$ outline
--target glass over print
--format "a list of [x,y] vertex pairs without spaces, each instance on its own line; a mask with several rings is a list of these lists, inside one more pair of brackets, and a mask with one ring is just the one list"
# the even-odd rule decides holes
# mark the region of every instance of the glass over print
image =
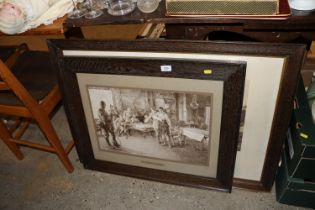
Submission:
[[[83,105],[89,129],[95,157],[101,160],[114,160],[121,163],[185,173],[215,177],[218,158],[218,145],[220,133],[221,112],[223,92],[223,82],[217,81],[205,81],[171,78],[156,78],[150,80],[150,88],[145,81],[150,79],[145,77],[106,75],[96,77],[90,74],[77,74],[80,85],[81,96],[84,100]],[[92,80],[95,85],[89,85]],[[198,84],[199,88],[193,88]]]
[[115,88],[100,86],[88,86],[88,91],[94,120],[94,124],[100,150],[113,151],[133,155],[149,157],[187,163],[196,164],[207,165],[209,158],[208,152],[209,148],[209,137],[211,118],[211,94],[204,94],[188,93],[168,91],[160,91],[141,89]]

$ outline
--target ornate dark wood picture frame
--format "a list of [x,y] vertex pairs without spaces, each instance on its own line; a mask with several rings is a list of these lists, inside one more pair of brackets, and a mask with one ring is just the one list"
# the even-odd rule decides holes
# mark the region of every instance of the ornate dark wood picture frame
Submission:
[[[49,45],[54,65],[57,71],[65,108],[80,160],[85,168],[134,177],[176,184],[208,189],[217,189],[225,191],[231,191],[239,130],[246,69],[246,62],[240,61],[230,61],[202,60],[194,59],[195,53],[185,53],[196,49],[189,43],[181,44],[180,51],[177,43],[142,41],[102,41],[50,40]],[[182,51],[187,58],[171,58]],[[126,118],[131,109],[133,114],[129,122]],[[174,55],[170,49],[170,46],[177,48]],[[152,46],[160,46],[160,49],[152,49]],[[154,122],[158,124],[156,129]]]
[[[80,104],[80,96],[74,70],[70,71],[64,71],[70,61],[65,62],[63,55],[64,50],[71,51],[90,50],[94,51],[143,52],[151,53],[152,59],[159,56],[158,53],[173,53],[168,56],[176,60],[194,59],[200,61],[215,60],[221,62],[245,61],[247,63],[246,70],[245,85],[240,134],[238,143],[234,174],[234,186],[259,190],[270,190],[273,184],[282,149],[283,141],[288,127],[292,109],[292,104],[300,71],[306,51],[304,45],[292,44],[264,43],[238,42],[217,42],[195,41],[167,41],[163,40],[157,41],[134,41],[116,42],[76,40],[76,41],[55,40],[49,43],[53,59],[60,78],[60,85],[63,92],[65,104],[72,104],[73,106],[66,108],[68,115],[75,110],[80,116],[84,116],[83,108]],[[85,121],[81,122],[77,115],[69,118],[72,130],[75,138],[88,139],[87,133],[83,133],[80,129],[86,127]],[[81,160],[85,165],[92,155],[84,152],[85,148],[89,148],[89,144],[83,144],[77,141],[77,149]],[[82,56],[86,63],[93,62],[91,57]],[[79,64],[76,68],[85,71],[90,71],[88,67],[81,68]],[[190,74],[190,70],[180,75],[186,77]],[[131,68],[129,74],[135,73]],[[119,53],[122,57],[126,57],[123,53]],[[197,55],[192,57],[191,53]],[[137,54],[138,58],[142,56]],[[72,100],[76,101],[75,105]]]

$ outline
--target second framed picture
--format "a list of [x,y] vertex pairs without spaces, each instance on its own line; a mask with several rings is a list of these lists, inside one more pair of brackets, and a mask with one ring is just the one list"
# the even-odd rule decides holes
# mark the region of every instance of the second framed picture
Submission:
[[[155,180],[201,187],[211,187],[228,190],[232,181],[232,173],[235,163],[233,186],[260,190],[270,190],[273,184],[289,122],[295,93],[305,52],[305,46],[297,44],[287,44],[240,42],[181,41],[163,40],[111,41],[71,40],[53,40],[49,44],[55,66],[59,77],[66,110],[80,159],[87,168]],[[115,114],[113,123],[116,145],[111,133],[106,134],[100,123],[99,110],[103,105],[108,112]],[[166,114],[171,126],[168,136],[161,138],[154,119]],[[148,150],[144,146],[152,137],[158,146]],[[127,152],[123,150],[124,145],[128,145],[135,136],[144,143],[130,144]],[[124,123],[124,116],[131,116],[129,121],[133,124]],[[245,86],[242,77],[239,72],[245,73]],[[173,151],[165,154],[159,149]],[[175,136],[179,132],[180,140]],[[105,136],[109,136],[109,145]],[[215,140],[219,132],[220,138]],[[238,103],[242,104],[239,111]],[[236,149],[238,153],[234,159]]]
[[[64,97],[65,106],[80,159],[86,168],[146,179],[202,188],[231,191],[239,132],[246,68],[246,62],[239,61],[227,62],[213,60],[201,61],[194,58],[197,54],[185,54],[191,58],[185,59],[178,59],[170,57],[173,53],[139,52],[119,52],[112,50],[96,50],[94,43],[86,49],[72,50],[58,45],[64,42],[54,41],[50,44],[59,74],[60,84]],[[149,43],[138,43],[146,45]]]

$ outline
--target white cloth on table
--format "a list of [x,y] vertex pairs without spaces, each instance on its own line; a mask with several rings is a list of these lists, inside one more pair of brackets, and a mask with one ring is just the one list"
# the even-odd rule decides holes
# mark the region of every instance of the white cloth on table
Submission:
[[203,130],[196,128],[182,128],[182,135],[189,137],[189,138],[200,142],[204,140],[209,137],[209,132],[205,130]]

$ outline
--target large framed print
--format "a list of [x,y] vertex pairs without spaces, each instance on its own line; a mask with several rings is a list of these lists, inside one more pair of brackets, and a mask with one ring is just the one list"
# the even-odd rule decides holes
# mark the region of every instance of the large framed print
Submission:
[[[160,52],[158,57],[152,57],[153,52],[132,50],[128,52],[131,42],[127,46],[125,42],[114,42],[117,47],[126,50],[125,57],[117,51],[106,47],[114,43],[102,42],[103,48],[98,50],[98,43],[87,41],[82,49],[72,49],[73,46],[77,47],[76,41],[62,42],[54,40],[49,43],[58,72],[66,110],[80,159],[86,168],[124,175],[176,184],[227,191],[231,191],[236,154],[242,105],[246,66],[246,62],[236,61],[196,60],[193,53],[188,53],[190,58],[182,59],[172,58],[170,52]],[[151,48],[148,42],[137,42],[137,46],[142,46],[147,49]],[[136,55],[141,52],[141,57]]]
[[[70,41],[59,40],[52,43],[50,47],[55,53],[54,57],[58,57],[59,61],[55,63],[59,68],[59,74],[62,78],[60,84],[64,90],[63,83],[69,83],[72,79],[73,74],[67,73],[60,70],[66,67],[60,59],[66,59],[62,51],[72,52],[85,50],[81,57],[93,56],[96,51],[104,50],[111,53],[111,57],[130,58],[144,58],[148,60],[160,58],[164,59],[166,55],[168,59],[204,61],[213,60],[224,62],[246,62],[246,70],[244,94],[236,161],[234,175],[234,186],[262,190],[270,190],[273,184],[282,148],[283,143],[289,123],[292,109],[292,103],[297,85],[300,71],[306,51],[304,45],[292,44],[237,42],[178,41],[163,40],[157,41],[127,41],[123,42],[89,41],[84,40]],[[65,102],[69,101],[70,90],[64,92]],[[183,77],[186,74],[191,75],[189,70],[185,73],[180,73]],[[71,91],[76,85],[71,83]],[[90,59],[83,61],[86,63],[90,62]],[[80,151],[80,145],[76,148]],[[131,56],[129,52],[133,52]],[[131,69],[129,73],[133,73]],[[76,97],[80,97],[79,93]]]

